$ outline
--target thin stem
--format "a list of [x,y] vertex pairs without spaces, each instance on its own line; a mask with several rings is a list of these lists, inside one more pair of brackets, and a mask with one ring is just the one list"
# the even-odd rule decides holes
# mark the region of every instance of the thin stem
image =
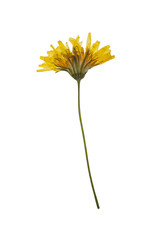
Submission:
[[81,115],[80,104],[80,80],[76,81],[78,82],[78,107],[79,117],[82,133],[83,139],[85,151],[87,164],[89,176],[93,192],[96,203],[98,209],[100,208],[99,205],[98,201],[94,187],[91,174],[89,163],[87,149],[85,137],[83,126],[82,121]]

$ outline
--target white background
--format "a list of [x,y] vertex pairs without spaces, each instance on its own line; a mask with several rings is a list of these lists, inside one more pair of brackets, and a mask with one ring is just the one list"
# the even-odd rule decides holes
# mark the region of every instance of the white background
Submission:
[[[39,1],[10,1],[1,2],[0,13],[1,23],[0,56],[0,171],[0,240],[58,240],[67,239],[130,240],[156,240],[156,80],[155,65],[156,61],[155,12],[154,1],[123,0],[97,1],[55,1],[51,0]],[[91,69],[81,83],[81,107],[92,175],[101,209],[97,211],[89,180],[77,108],[77,82],[64,72],[57,73],[49,72],[37,73],[36,70],[41,62],[40,55],[45,56],[51,45],[57,46],[57,41],[61,40],[65,43],[69,37],[75,37],[79,34],[85,46],[88,32],[92,32],[92,41],[101,40],[101,47],[110,44],[112,53],[116,58],[102,65]]]

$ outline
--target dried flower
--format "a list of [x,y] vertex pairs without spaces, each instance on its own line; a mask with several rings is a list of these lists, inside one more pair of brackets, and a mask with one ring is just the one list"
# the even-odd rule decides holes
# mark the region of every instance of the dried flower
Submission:
[[69,38],[69,40],[72,44],[73,45],[72,52],[70,49],[68,45],[68,43],[66,43],[66,47],[61,41],[58,41],[59,46],[55,49],[51,44],[52,50],[47,52],[48,56],[44,57],[43,56],[39,57],[45,62],[38,66],[43,68],[36,71],[40,72],[53,70],[54,72],[65,71],[68,72],[76,81],[77,79],[78,87],[78,109],[79,117],[82,133],[85,151],[88,171],[92,188],[96,203],[98,209],[99,205],[97,197],[95,191],[90,170],[86,143],[84,131],[82,122],[80,106],[80,80],[83,79],[88,70],[95,66],[102,64],[116,57],[111,55],[111,53],[110,46],[108,45],[98,50],[99,48],[100,43],[101,42],[97,41],[92,45],[91,44],[91,33],[89,33],[88,36],[85,51],[82,46],[82,42],[78,41],[81,39],[78,35],[76,39],[72,38]]
[[72,38],[69,38],[69,40],[72,44],[73,45],[72,52],[70,49],[68,45],[68,43],[66,43],[66,47],[61,41],[58,41],[59,46],[55,49],[51,44],[52,50],[47,52],[48,56],[44,57],[43,56],[39,57],[45,62],[38,66],[43,68],[38,70],[36,70],[40,72],[53,70],[57,72],[62,71],[67,71],[73,78],[77,80],[81,80],[84,77],[88,70],[95,66],[102,64],[114,58],[111,54],[110,46],[108,45],[98,50],[99,48],[100,43],[101,42],[97,41],[91,46],[91,33],[89,33],[88,36],[85,51],[82,46],[82,42],[78,41],[81,39],[78,35],[76,39]]

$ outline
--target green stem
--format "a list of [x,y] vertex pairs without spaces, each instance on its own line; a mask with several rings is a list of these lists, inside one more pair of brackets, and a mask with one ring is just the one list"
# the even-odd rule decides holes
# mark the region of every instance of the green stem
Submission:
[[87,149],[85,137],[83,126],[82,121],[81,115],[80,104],[80,80],[76,81],[78,82],[78,107],[79,117],[82,133],[83,139],[85,151],[87,164],[89,176],[93,192],[96,204],[98,209],[100,208],[99,205],[98,201],[94,187],[91,174],[89,163]]

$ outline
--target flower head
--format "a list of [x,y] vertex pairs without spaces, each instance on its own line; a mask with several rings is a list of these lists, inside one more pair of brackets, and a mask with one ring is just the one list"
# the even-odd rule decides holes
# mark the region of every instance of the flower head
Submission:
[[72,38],[68,38],[73,47],[71,52],[67,42],[65,46],[61,41],[57,41],[59,46],[55,49],[51,44],[52,50],[47,52],[48,56],[44,57],[42,56],[39,58],[45,62],[38,66],[43,68],[36,71],[38,71],[38,72],[54,70],[56,72],[63,71],[67,71],[73,78],[77,80],[81,80],[84,77],[88,70],[95,66],[102,64],[114,58],[111,54],[110,46],[108,45],[100,49],[99,48],[100,42],[98,41],[91,45],[91,33],[88,33],[87,41],[85,51],[82,46],[82,42],[80,42],[80,38],[78,35],[76,39]]

